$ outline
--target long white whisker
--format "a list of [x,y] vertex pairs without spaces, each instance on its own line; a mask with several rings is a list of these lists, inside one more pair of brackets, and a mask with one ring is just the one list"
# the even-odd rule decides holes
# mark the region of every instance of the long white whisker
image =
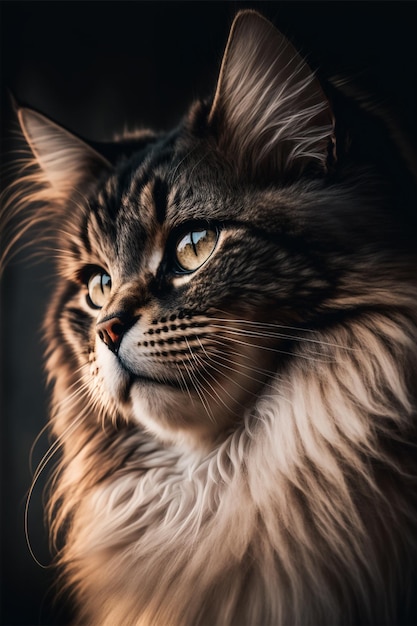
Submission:
[[[172,174],[172,178],[175,176],[180,167],[193,153],[197,148],[195,145],[190,151],[186,153],[184,157],[180,160]],[[180,172],[173,182],[173,185],[175,185],[179,177],[180,177],[181,173]]]
[[[208,375],[214,382],[218,382],[217,381],[214,375],[208,370],[207,365],[202,358],[202,357],[197,355],[201,366],[206,376],[205,381],[210,388],[212,390],[216,397],[226,409],[226,410],[230,411],[231,410],[224,400],[220,395],[217,390],[213,387],[207,378]],[[230,398],[230,399],[234,401],[233,397],[222,385],[222,387],[225,392]],[[199,339],[198,340],[199,342],[204,353],[205,353],[204,347],[202,345]],[[214,397],[213,399],[215,402],[216,400]],[[214,369],[216,368],[211,368]]]
[[[223,335],[216,335],[218,341],[221,338],[223,341],[222,345],[228,345],[227,342],[231,342],[248,347],[253,347],[253,343],[243,341],[235,338],[229,339]],[[286,351],[281,349],[268,346],[260,345],[255,346],[260,349],[276,353],[290,356],[294,356],[294,352]],[[331,363],[335,361],[331,359],[322,359],[311,357],[301,353],[297,353],[297,356],[313,362]],[[215,339],[211,339],[211,341],[215,342]]]
[[[210,409],[208,404],[204,398],[204,394],[200,391],[199,386],[200,386],[198,380],[196,380],[195,375],[192,369],[190,360],[190,367],[187,371],[188,375],[189,375],[190,379],[194,381],[194,387],[207,414],[211,421],[215,422],[215,419]],[[195,357],[188,341],[186,337],[184,337],[189,351],[192,358],[195,362]]]
[[[36,482],[39,476],[42,472],[45,466],[48,462],[48,457],[51,458],[55,452],[55,448],[60,446],[60,439],[67,431],[71,427],[71,423],[53,444],[52,444],[39,463],[33,477],[33,483],[37,483]],[[77,391],[72,394],[72,400],[76,395],[81,395],[84,390],[88,387],[88,383],[83,384]],[[78,421],[78,418],[75,420]]]
[[[237,318],[232,318],[228,317],[220,318],[209,316],[208,321],[212,320],[216,322],[224,323],[226,328],[228,328],[231,322],[239,325],[243,324],[257,328],[269,330],[280,329],[277,333],[282,332],[282,338],[295,339],[293,340],[315,343],[332,347],[342,348],[345,350],[354,352],[359,350],[358,348],[347,346],[332,342],[328,342],[323,339],[315,339],[290,335],[284,331],[286,330],[304,333],[317,334],[316,330],[312,329],[281,324],[274,322],[263,322]],[[280,334],[273,333],[272,336],[280,337]],[[239,328],[230,327],[234,330],[239,330]],[[218,311],[224,313],[226,312]]]
[[[236,379],[214,365],[210,365],[211,368],[220,374],[223,379],[231,381],[234,385],[242,390],[246,393],[248,393],[248,389],[239,383],[238,383]],[[270,384],[263,380],[259,380],[259,379],[253,376],[243,373],[246,378],[255,382],[266,386],[270,386]],[[234,373],[235,373],[236,369],[229,365],[221,364],[217,363],[221,368],[224,368]],[[229,397],[233,398],[232,397],[222,385],[222,387]],[[217,362],[213,359],[208,357],[213,364]],[[246,408],[240,403],[239,403],[242,408]],[[250,395],[255,395],[254,391]]]
[[[220,357],[228,362],[229,362],[228,356],[234,356],[240,359],[244,359],[250,363],[250,365],[239,364],[242,367],[263,375],[271,376],[272,375],[277,376],[276,370],[266,370],[252,365],[254,360],[253,357],[243,352],[231,349],[231,344],[233,340],[229,339],[223,340],[222,336],[217,334],[209,337],[209,345],[205,347],[205,351],[207,352],[209,348],[214,347],[215,344],[225,348],[227,356],[215,349],[214,355],[217,359]],[[246,345],[252,345],[251,343]]]
[[[178,363],[175,363],[178,370],[180,376],[183,382],[185,390],[187,393],[189,397],[191,402],[193,403],[194,401],[192,397],[191,393],[184,376],[180,366]],[[182,390],[182,386],[180,380],[179,383]]]
[[[271,338],[280,338],[321,345],[332,347],[340,347],[339,345],[329,342],[287,334],[282,332],[271,332],[271,330],[266,331],[241,329],[239,327],[235,327],[228,325],[224,325],[212,324],[213,328],[225,330],[231,334],[236,334],[240,335],[243,334],[248,337]],[[352,348],[343,347],[347,350],[355,350]]]
[[[246,365],[240,361],[239,367],[243,369],[248,370],[254,373],[261,374],[259,375],[269,377],[273,376],[275,377],[279,376],[275,369],[265,369],[257,367],[253,365]],[[242,357],[251,362],[254,361],[252,357],[246,354],[240,354],[237,352],[228,351],[228,354],[233,355],[233,354],[237,356]],[[231,361],[227,357],[227,356],[222,353],[216,353],[216,357],[228,363]]]
[[[233,372],[237,369],[225,363],[219,363],[214,359],[205,351],[207,358],[210,362],[220,366],[225,369]],[[247,390],[244,387],[232,378],[227,377],[225,372],[212,365],[209,366],[216,371],[222,376],[229,379],[237,386],[241,389],[245,391]],[[243,376],[258,383],[262,384],[266,381],[259,379],[244,372],[241,372]],[[223,356],[223,360],[230,364],[230,360]],[[216,354],[216,358],[221,356],[222,355]],[[251,369],[249,366],[245,369]]]
[[29,508],[33,492],[40,476],[47,465],[59,449],[64,443],[65,437],[81,425],[82,421],[85,419],[87,412],[85,412],[80,414],[63,432],[49,449],[40,462],[33,478],[26,500],[24,515],[24,529],[25,537],[30,554],[36,563],[43,569],[47,569],[49,565],[44,565],[38,560],[32,548],[29,535]]
[[31,446],[29,454],[29,469],[32,476],[33,476],[34,472],[33,467],[33,457],[35,449],[43,434],[50,428],[51,428],[51,423],[47,422],[40,431],[37,435]]

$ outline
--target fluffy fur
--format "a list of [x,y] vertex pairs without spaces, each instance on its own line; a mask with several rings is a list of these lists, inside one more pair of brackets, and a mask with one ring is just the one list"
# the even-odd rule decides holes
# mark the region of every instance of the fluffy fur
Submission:
[[[213,103],[196,103],[178,130],[163,138],[145,132],[119,144],[120,157],[114,164],[38,114],[21,108],[20,122],[38,164],[34,179],[24,177],[18,202],[11,191],[16,213],[31,202],[35,222],[52,224],[58,248],[56,293],[44,325],[48,343],[47,366],[53,389],[51,423],[63,456],[52,490],[49,514],[61,568],[78,605],[77,624],[108,626],[270,626],[399,623],[407,604],[417,547],[416,456],[417,308],[416,253],[407,213],[384,174],[357,145],[355,135],[338,134],[330,104],[310,69],[276,30],[256,13],[242,12],[233,25]],[[217,237],[214,249],[194,272],[180,271],[174,259],[180,237],[199,228],[210,229]],[[111,276],[111,292],[100,309],[87,298],[89,279],[97,272]]]

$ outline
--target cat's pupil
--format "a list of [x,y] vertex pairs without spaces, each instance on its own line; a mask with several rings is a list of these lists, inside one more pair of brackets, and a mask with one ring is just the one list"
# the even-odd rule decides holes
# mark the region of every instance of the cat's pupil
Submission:
[[218,235],[216,231],[212,229],[200,229],[189,232],[181,237],[177,244],[176,251],[176,258],[179,269],[188,272],[193,272],[206,262],[213,252],[217,242]]
[[91,276],[88,282],[88,301],[94,308],[102,308],[106,302],[111,292],[111,277],[103,271],[104,272],[97,272]]

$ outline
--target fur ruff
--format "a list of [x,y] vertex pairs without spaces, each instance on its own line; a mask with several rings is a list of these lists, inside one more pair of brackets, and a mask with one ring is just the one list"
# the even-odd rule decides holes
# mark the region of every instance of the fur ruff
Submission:
[[[318,625],[371,623],[392,624],[399,592],[406,587],[415,552],[416,503],[408,498],[415,488],[415,462],[406,454],[415,416],[414,380],[407,381],[406,372],[416,371],[417,322],[405,314],[389,318],[375,314],[314,336],[316,354],[312,360],[309,344],[302,344],[289,372],[275,378],[259,399],[253,411],[243,416],[242,426],[208,453],[158,445],[137,428],[122,427],[110,434],[87,425],[88,410],[82,408],[80,415],[67,403],[68,390],[55,392],[56,420],[65,420],[66,428],[59,426],[65,451],[61,478],[53,495],[51,520],[56,532],[72,519],[61,560],[80,599],[85,624],[168,625]],[[49,363],[49,371],[56,371],[56,353]]]

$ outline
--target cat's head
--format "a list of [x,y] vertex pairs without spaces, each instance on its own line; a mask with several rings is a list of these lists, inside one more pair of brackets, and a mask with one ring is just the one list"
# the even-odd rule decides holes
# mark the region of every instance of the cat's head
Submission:
[[110,159],[39,114],[24,108],[18,111],[21,126],[38,164],[31,200],[42,202],[41,218],[53,225],[58,251],[56,294],[46,323],[51,347],[50,374],[59,376],[58,363],[74,385],[78,378],[87,385],[92,412],[109,419],[118,416],[139,423],[164,439],[175,440],[181,437],[213,438],[243,422],[269,384],[297,362],[315,358],[315,344],[305,340],[313,330],[334,324],[350,311],[381,304],[392,288],[384,267],[392,266],[398,238],[385,201],[375,200],[372,178],[347,174],[337,165],[335,120],[329,102],[312,71],[283,36],[258,14],[246,10],[235,17],[213,100],[195,104],[178,129],[164,136],[146,132],[112,147],[121,157]]

